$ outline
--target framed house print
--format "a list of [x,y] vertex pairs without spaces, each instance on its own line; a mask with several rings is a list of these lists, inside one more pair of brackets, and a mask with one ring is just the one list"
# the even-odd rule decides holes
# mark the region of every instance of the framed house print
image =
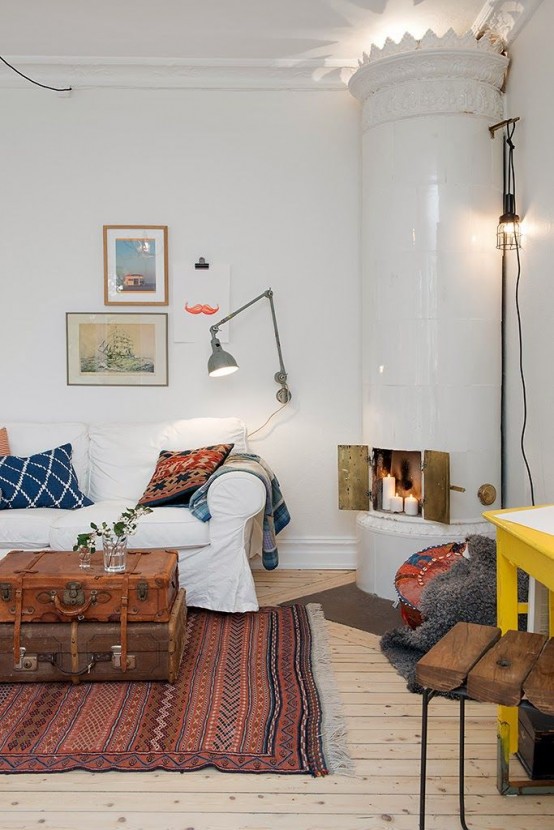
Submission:
[[168,305],[168,275],[167,226],[113,226],[103,226],[104,268],[104,305]]
[[167,313],[66,313],[67,352],[67,385],[150,386],[168,386],[167,335]]

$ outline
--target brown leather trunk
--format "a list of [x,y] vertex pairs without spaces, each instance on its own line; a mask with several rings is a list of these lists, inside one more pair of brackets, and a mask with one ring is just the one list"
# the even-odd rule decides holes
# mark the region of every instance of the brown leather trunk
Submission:
[[0,623],[0,682],[39,682],[71,680],[75,683],[95,681],[147,681],[156,680],[174,683],[184,651],[186,622],[185,590],[180,589],[168,622],[130,622],[127,627],[127,652],[125,668],[122,664],[121,626],[116,622],[24,623],[21,628],[21,654],[19,662],[15,665],[12,657],[13,623]]
[[13,622],[13,654],[16,665],[20,658],[20,630],[23,623],[76,621],[120,622],[123,653],[126,648],[126,630],[128,622],[168,622],[178,588],[178,553],[173,550],[153,549],[129,551],[127,555],[127,570],[123,573],[108,573],[103,570],[103,552],[93,553],[91,569],[80,569],[78,555],[73,552],[45,551],[10,551],[0,563],[0,622]]
[[127,612],[129,621],[148,621],[167,622],[178,590],[177,552],[159,549],[129,551],[127,557],[127,570],[123,573],[106,573],[103,568],[102,551],[92,555],[92,567],[87,570],[80,569],[77,554],[73,552],[41,551],[11,551],[0,562],[0,622],[14,622],[20,604],[22,622],[51,622],[81,619],[100,621],[116,621],[120,619],[124,598],[127,594]]

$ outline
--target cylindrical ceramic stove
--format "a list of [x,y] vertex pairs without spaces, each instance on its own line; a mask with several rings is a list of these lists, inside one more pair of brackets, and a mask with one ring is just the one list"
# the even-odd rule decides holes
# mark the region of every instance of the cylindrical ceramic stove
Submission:
[[[496,249],[496,227],[502,204],[502,145],[491,138],[488,127],[504,118],[501,88],[508,63],[498,40],[450,33],[441,38],[429,31],[420,42],[407,35],[398,45],[388,41],[381,50],[373,48],[350,81],[350,91],[362,102],[363,200],[362,244],[363,248],[363,436],[372,453],[376,448],[392,453],[420,454],[422,469],[417,516],[387,510],[374,499],[371,511],[358,515],[359,542],[357,584],[366,591],[394,599],[394,573],[410,554],[432,545],[461,540],[473,533],[491,533],[490,525],[481,519],[482,510],[500,507],[501,280],[501,255]],[[431,485],[425,486],[427,451],[446,454],[449,475],[450,515],[430,520]],[[404,498],[412,494],[404,487],[399,494]]]

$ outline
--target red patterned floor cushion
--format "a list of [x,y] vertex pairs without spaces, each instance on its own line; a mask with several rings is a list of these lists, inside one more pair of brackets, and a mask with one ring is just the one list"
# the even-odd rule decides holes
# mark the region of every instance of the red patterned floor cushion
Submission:
[[413,629],[422,623],[424,618],[419,609],[419,603],[423,589],[435,576],[448,570],[463,554],[466,548],[466,542],[460,543],[449,543],[427,548],[412,555],[397,571],[394,584],[400,601],[400,610],[403,621]]

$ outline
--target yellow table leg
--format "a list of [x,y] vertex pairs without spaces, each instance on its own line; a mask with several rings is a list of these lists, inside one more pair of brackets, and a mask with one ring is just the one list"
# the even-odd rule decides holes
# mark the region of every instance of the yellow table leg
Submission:
[[[510,538],[502,529],[498,529],[497,536],[497,623],[503,634],[510,630],[518,630],[518,608],[517,567],[512,564],[508,557]],[[498,707],[498,734],[505,754],[517,752],[518,744],[518,712],[516,707]]]
[[510,630],[518,630],[518,624],[517,568],[508,558],[510,539],[504,531],[499,529],[497,535],[497,622],[503,634]]
[[[554,638],[554,535],[533,528],[531,524],[513,522],[511,511],[487,511],[482,515],[497,528],[497,623],[503,634],[510,630],[518,630],[517,567],[548,588],[549,634]],[[498,707],[498,739],[497,770],[498,788],[503,794],[552,793],[554,789],[547,783],[543,786],[520,786],[518,781],[511,783],[509,777],[509,761],[518,744],[518,709],[510,707]],[[554,505],[543,505],[551,509]]]

